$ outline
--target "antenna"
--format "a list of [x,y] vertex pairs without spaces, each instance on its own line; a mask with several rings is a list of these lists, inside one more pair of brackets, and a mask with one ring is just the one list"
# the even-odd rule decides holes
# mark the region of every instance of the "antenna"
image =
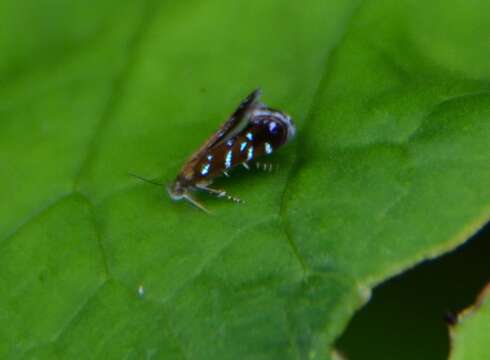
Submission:
[[145,182],[155,185],[160,186],[164,186],[164,184],[156,182],[152,180],[144,178],[138,175],[131,173],[129,173],[127,174],[138,179]]

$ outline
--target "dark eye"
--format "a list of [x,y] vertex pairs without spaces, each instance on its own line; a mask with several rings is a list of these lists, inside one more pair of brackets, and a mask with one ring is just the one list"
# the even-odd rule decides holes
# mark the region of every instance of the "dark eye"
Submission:
[[278,131],[278,124],[277,126],[276,122],[273,121],[268,124],[269,131],[272,135],[276,135]]

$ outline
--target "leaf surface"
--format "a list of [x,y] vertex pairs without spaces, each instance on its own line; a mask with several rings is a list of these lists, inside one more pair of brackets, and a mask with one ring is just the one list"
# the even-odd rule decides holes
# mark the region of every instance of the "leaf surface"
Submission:
[[[489,9],[488,3],[440,2],[311,1],[305,6],[293,1],[194,2],[77,1],[73,3],[1,1],[0,20],[5,28],[0,39],[0,155],[0,199],[0,251],[1,276],[0,318],[10,326],[0,330],[0,357],[53,357],[219,359],[323,358],[357,307],[368,299],[370,287],[425,258],[436,256],[460,243],[486,221],[490,212],[489,163],[490,120]],[[209,217],[185,204],[173,204],[162,189],[131,179],[128,171],[169,183],[187,157],[211,134],[250,90],[261,85],[266,103],[291,113],[299,128],[297,140],[272,158],[281,168],[273,174],[240,171],[216,184],[247,201],[243,206],[202,197],[215,214]]]
[[490,357],[490,349],[488,345],[488,334],[490,331],[490,302],[488,298],[490,293],[490,285],[487,285],[478,298],[475,304],[470,308],[464,311],[458,318],[458,322],[454,327],[450,329],[452,344],[450,359],[455,360],[462,359],[469,360],[484,359]]

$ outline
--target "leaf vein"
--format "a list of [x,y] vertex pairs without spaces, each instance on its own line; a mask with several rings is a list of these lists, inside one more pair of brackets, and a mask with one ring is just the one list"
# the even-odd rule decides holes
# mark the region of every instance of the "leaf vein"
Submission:
[[137,65],[140,53],[137,48],[144,42],[147,33],[151,26],[152,20],[157,12],[153,7],[153,1],[147,0],[141,5],[144,7],[141,19],[133,33],[128,45],[127,58],[119,74],[114,81],[112,93],[102,114],[98,122],[95,127],[93,134],[88,144],[85,156],[81,162],[78,172],[75,177],[74,184],[74,188],[77,189],[80,187],[80,183],[84,175],[97,154],[98,147],[97,145],[105,129],[115,117],[115,114],[124,96],[124,91],[129,81],[130,75]]
[[[312,118],[320,98],[320,95],[328,79],[330,67],[328,59],[333,57],[342,44],[354,19],[361,9],[364,1],[358,2],[345,22],[344,28],[337,42],[332,48],[328,48],[324,57],[322,73],[321,73],[310,103],[305,113],[306,115],[303,124],[303,129],[308,119]],[[293,163],[289,170],[280,200],[279,211],[279,215],[281,219],[281,223],[287,238],[288,242],[292,249],[294,254],[298,260],[306,277],[308,270],[306,261],[302,256],[293,238],[293,235],[288,231],[287,199],[287,195],[289,192],[294,175],[299,171],[303,162],[301,156],[299,156],[298,148],[303,148],[297,145]]]

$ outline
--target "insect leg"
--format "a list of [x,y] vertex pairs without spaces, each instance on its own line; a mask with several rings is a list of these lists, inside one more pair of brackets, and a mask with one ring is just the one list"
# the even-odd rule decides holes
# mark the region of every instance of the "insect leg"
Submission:
[[256,168],[260,170],[261,168],[264,172],[265,171],[271,172],[275,167],[272,163],[266,163],[256,162]]
[[211,213],[207,208],[206,209],[203,205],[190,195],[188,194],[186,194],[182,197],[198,208],[202,210],[208,214],[212,214]]
[[227,192],[223,190],[210,188],[206,186],[198,186],[198,188],[209,193],[210,194],[214,195],[220,198],[225,197],[229,200],[233,201],[237,203],[241,203],[244,202],[240,199],[236,197],[230,196],[232,195],[227,194]]

